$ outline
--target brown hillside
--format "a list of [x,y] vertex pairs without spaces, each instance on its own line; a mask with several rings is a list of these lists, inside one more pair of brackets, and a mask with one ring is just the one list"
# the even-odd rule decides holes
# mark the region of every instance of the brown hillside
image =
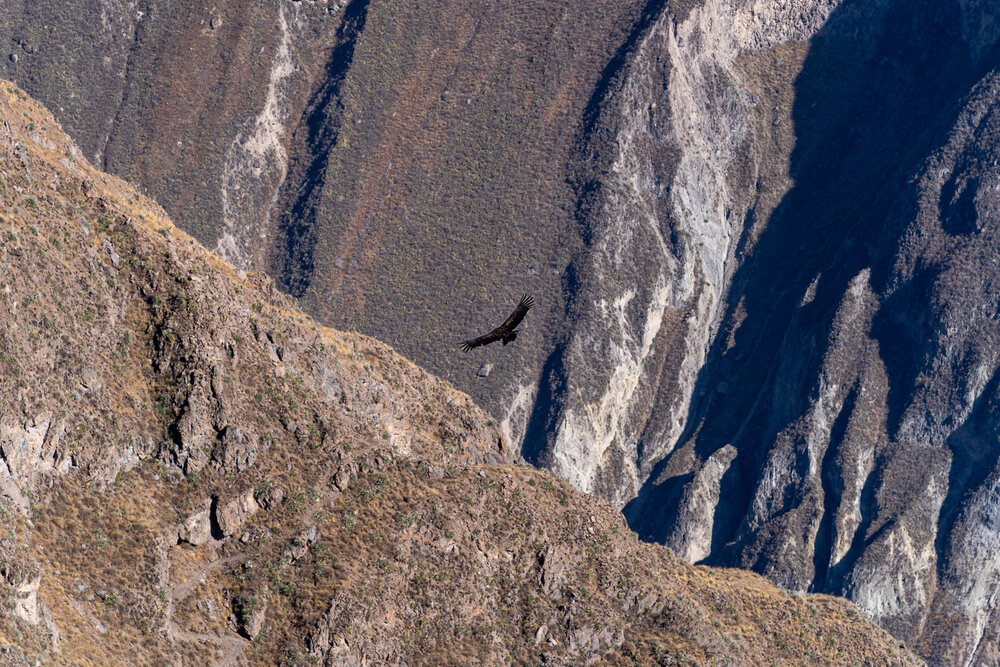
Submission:
[[463,395],[373,340],[320,327],[291,307],[264,276],[236,271],[173,226],[156,204],[86,163],[52,118],[15,86],[2,81],[0,94],[0,379],[0,501],[7,528],[0,543],[0,654],[6,664],[399,664],[685,664],[905,664],[914,660],[842,599],[784,594],[755,574],[690,566],[664,548],[638,542],[614,508],[532,468],[517,465],[491,419]]

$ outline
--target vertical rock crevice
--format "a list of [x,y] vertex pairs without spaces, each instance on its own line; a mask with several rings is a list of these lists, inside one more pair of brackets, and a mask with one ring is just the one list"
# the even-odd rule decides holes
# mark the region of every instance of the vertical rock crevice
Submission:
[[313,252],[317,239],[318,212],[325,183],[329,154],[337,142],[345,108],[340,99],[340,91],[352,62],[357,41],[365,26],[370,0],[353,0],[343,9],[343,18],[318,87],[311,96],[291,139],[294,157],[277,198],[276,210],[281,212],[276,225],[276,240],[272,245],[272,255],[269,261],[271,272],[285,291],[296,297],[302,296],[309,287],[314,268]]

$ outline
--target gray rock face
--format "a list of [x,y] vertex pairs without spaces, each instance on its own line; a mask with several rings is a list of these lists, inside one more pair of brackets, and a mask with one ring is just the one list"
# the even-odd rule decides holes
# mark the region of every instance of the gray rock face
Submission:
[[37,625],[40,620],[39,602],[37,597],[37,593],[41,583],[41,577],[39,573],[32,580],[24,582],[15,588],[14,605],[13,614],[32,625]]
[[[608,294],[572,325],[573,335],[553,378],[551,431],[540,459],[578,485],[622,503],[631,523],[644,537],[667,543],[688,559],[753,568],[790,588],[850,596],[874,619],[938,664],[990,664],[999,626],[993,604],[1000,587],[997,523],[997,446],[998,220],[1000,109],[995,11],[978,2],[933,9],[895,3],[802,3],[793,16],[761,3],[708,2],[678,24],[652,25],[629,63],[625,84],[602,102],[619,136],[607,149],[630,168],[611,170],[598,184],[608,192],[590,212],[595,238],[615,239],[615,253],[598,244],[588,259],[595,294]],[[651,219],[677,242],[640,271],[666,287],[663,297],[614,261],[643,257]],[[622,212],[620,192],[632,207],[662,189],[658,204]],[[643,49],[661,39],[650,54],[669,54],[669,69]],[[660,86],[639,85],[666,68]],[[675,157],[657,168],[656,155],[671,151]],[[634,126],[646,147],[630,155],[637,141]],[[590,374],[595,357],[607,371]]]
[[250,438],[246,437],[239,428],[226,426],[223,431],[220,438],[220,445],[216,447],[214,456],[223,466],[240,471],[247,469],[257,458],[259,451],[259,446],[253,443]]
[[259,508],[253,494],[253,489],[249,489],[234,499],[224,503],[221,508],[217,507],[220,501],[216,501],[216,521],[223,536],[230,536],[237,532],[249,517],[256,513]]
[[71,462],[59,446],[66,425],[59,419],[45,413],[29,417],[13,416],[0,420],[0,457],[5,463],[10,475],[16,478],[25,478],[26,483],[33,482],[36,475],[64,472]]
[[178,538],[195,546],[199,546],[207,543],[212,539],[211,522],[211,499],[207,499],[200,504],[201,509],[193,513],[184,520],[178,531]]
[[71,467],[72,459],[61,444],[66,428],[63,420],[45,413],[30,416],[16,412],[0,416],[0,498],[23,514],[28,514],[31,500],[24,494],[30,492],[39,479],[63,474]]
[[0,552],[3,556],[0,566],[0,587],[5,588],[4,592],[7,597],[5,612],[44,632],[53,643],[58,644],[60,637],[60,632],[54,621],[50,610],[38,595],[42,582],[42,571],[35,560],[9,548],[12,546],[7,539],[0,546]]
[[256,595],[246,599],[241,598],[236,600],[236,612],[241,634],[252,640],[258,637],[264,628],[268,603],[266,597],[262,595]]
[[989,663],[997,627],[992,602],[1000,588],[996,511],[997,446],[998,235],[998,32],[994,9],[970,1],[945,10],[902,3],[739,3],[720,0],[692,10],[682,21],[665,10],[636,31],[614,85],[599,93],[577,186],[589,248],[576,259],[566,342],[550,357],[526,431],[526,455],[583,488],[617,502],[643,537],[667,543],[688,560],[754,568],[788,588],[847,595],[886,628],[940,664]]
[[543,551],[539,553],[539,582],[542,586],[545,593],[551,599],[556,600],[562,596],[562,589],[567,577],[567,567],[566,558],[560,547],[553,545],[547,545]]
[[207,381],[197,385],[188,398],[177,425],[178,445],[174,455],[176,463],[184,468],[187,475],[201,471],[207,463],[216,438],[216,432],[211,417],[212,403],[208,396]]

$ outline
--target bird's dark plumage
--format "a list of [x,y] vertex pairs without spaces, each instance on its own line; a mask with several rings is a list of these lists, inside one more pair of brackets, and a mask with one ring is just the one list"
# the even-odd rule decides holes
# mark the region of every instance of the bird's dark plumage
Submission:
[[533,297],[524,294],[516,308],[501,325],[489,333],[474,339],[468,340],[461,344],[462,351],[468,351],[474,348],[502,340],[504,345],[515,340],[517,336],[516,328],[524,318],[529,309],[533,306]]

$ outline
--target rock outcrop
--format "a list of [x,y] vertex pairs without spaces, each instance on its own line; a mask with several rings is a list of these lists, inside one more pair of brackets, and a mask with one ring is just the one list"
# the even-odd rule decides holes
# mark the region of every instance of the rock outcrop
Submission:
[[234,499],[224,504],[220,510],[217,499],[215,505],[216,510],[215,520],[223,536],[234,535],[252,515],[256,513],[260,508],[254,496],[253,490],[249,489],[241,493]]
[[[990,599],[1000,582],[994,575],[991,485],[997,464],[991,413],[996,381],[995,208],[988,203],[996,187],[998,32],[991,7],[961,2],[947,9],[890,2],[799,5],[792,16],[760,3],[707,2],[678,23],[665,16],[636,49],[625,78],[646,95],[637,99],[627,83],[604,102],[620,136],[610,152],[634,166],[597,181],[609,193],[594,206],[595,238],[628,239],[655,219],[677,243],[658,265],[672,283],[667,295],[690,295],[690,301],[661,308],[653,290],[643,293],[632,278],[605,297],[611,307],[578,324],[550,383],[556,411],[549,417],[548,464],[583,487],[624,503],[632,526],[649,539],[665,542],[695,561],[755,568],[788,589],[848,595],[883,626],[938,664],[990,664],[996,628]],[[589,370],[600,341],[609,370],[633,367],[634,398],[619,401],[622,384],[594,382]],[[629,157],[636,108],[652,117],[635,125],[646,143],[678,156],[657,170],[654,149]],[[636,192],[622,199],[633,204],[662,191],[662,205],[623,215],[615,206],[627,184]],[[662,65],[662,53],[671,54],[665,87],[639,86]],[[622,271],[605,261],[591,271],[600,287]],[[607,329],[628,331],[629,346],[607,347]],[[618,249],[617,257],[640,257],[650,243]],[[659,327],[660,312],[666,322],[674,312],[687,327]]]

